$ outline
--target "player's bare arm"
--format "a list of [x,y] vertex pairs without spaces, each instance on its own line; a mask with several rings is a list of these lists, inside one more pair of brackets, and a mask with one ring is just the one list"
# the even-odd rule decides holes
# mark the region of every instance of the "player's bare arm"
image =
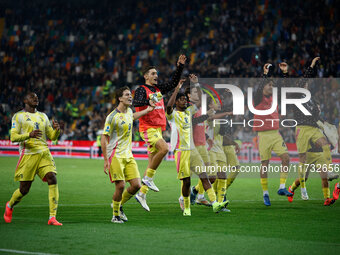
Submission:
[[176,97],[183,84],[185,80],[186,79],[181,79],[175,89],[168,102],[167,107],[167,114],[170,115],[172,113],[173,109],[173,108],[174,103],[175,105]]
[[150,112],[151,112],[155,109],[156,103],[155,101],[151,100],[149,100],[149,104],[150,104],[147,108],[139,112],[137,112],[133,113],[133,119],[136,120]]
[[109,161],[107,155],[107,146],[110,139],[111,138],[107,135],[102,135],[101,141],[101,145],[103,153],[104,161],[104,173],[107,174],[108,174],[108,170],[110,167]]

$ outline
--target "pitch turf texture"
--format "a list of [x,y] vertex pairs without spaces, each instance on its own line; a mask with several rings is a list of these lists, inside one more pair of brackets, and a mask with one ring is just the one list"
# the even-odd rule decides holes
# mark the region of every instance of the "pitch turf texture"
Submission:
[[[160,189],[160,193],[148,192],[148,203],[152,212],[145,212],[133,197],[125,206],[125,212],[129,220],[126,224],[111,224],[112,212],[110,205],[114,187],[103,172],[103,161],[87,159],[56,159],[60,197],[57,219],[65,225],[61,227],[48,226],[48,187],[37,176],[30,192],[14,210],[12,224],[5,224],[1,216],[0,231],[0,250],[5,249],[56,254],[263,254],[338,254],[340,247],[340,201],[329,207],[324,207],[320,178],[310,178],[307,184],[310,200],[302,201],[298,189],[292,205],[283,197],[276,195],[279,182],[278,178],[269,178],[269,188],[272,206],[264,207],[262,200],[262,191],[257,174],[247,178],[241,174],[228,191],[231,213],[214,214],[211,208],[197,205],[192,206],[192,217],[183,217],[178,204],[180,184],[176,177],[175,163],[164,161],[157,172],[156,183]],[[0,208],[3,215],[5,204],[18,186],[13,180],[13,174],[18,158],[12,157],[8,158],[0,157]],[[147,161],[137,161],[141,173],[146,167]],[[290,174],[287,185],[293,180],[294,174]],[[333,190],[334,180],[330,189]],[[198,183],[196,178],[193,183]]]

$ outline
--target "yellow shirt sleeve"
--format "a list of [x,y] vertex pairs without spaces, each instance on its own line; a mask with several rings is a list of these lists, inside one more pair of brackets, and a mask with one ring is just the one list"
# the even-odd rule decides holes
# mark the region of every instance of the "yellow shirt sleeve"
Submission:
[[111,113],[106,119],[104,127],[104,130],[103,135],[106,135],[111,136],[115,122],[115,113]]
[[10,134],[11,141],[14,142],[21,142],[26,140],[30,138],[29,135],[29,133],[20,134],[21,128],[21,122],[20,113],[19,115],[18,113],[14,115],[12,119],[12,126]]

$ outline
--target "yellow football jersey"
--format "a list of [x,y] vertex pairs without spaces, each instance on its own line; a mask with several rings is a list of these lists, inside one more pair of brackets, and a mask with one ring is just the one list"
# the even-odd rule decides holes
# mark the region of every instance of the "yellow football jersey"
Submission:
[[170,124],[172,130],[171,139],[171,149],[173,150],[184,151],[193,149],[194,145],[192,133],[192,116],[197,110],[196,106],[191,105],[184,111],[173,110],[172,114],[166,114],[168,120]]
[[215,127],[214,128],[213,123],[211,120],[209,123],[208,134],[210,134],[209,136],[213,141],[213,145],[210,150],[214,152],[221,153],[223,153],[224,152],[223,147],[223,136],[219,134],[220,129],[220,125],[215,125]]
[[106,119],[104,130],[103,134],[110,136],[110,140],[107,149],[107,157],[109,158],[114,156],[118,158],[128,158],[133,157],[132,152],[132,138],[133,116],[133,111],[128,107],[127,113],[123,113],[116,109],[109,114]]
[[[19,142],[20,148],[20,154],[33,154],[40,153],[48,149],[47,138],[51,140],[56,140],[61,132],[53,129],[49,120],[46,114],[38,111],[34,113],[30,113],[24,110],[18,112],[12,117],[11,140],[13,142]],[[29,137],[29,133],[38,129],[42,131],[42,137],[38,139]]]

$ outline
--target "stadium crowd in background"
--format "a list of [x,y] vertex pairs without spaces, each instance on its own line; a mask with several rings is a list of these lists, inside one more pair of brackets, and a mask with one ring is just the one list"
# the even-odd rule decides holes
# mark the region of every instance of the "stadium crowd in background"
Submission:
[[[13,114],[23,108],[22,97],[28,90],[35,91],[40,99],[39,110],[66,122],[66,130],[61,137],[62,140],[96,140],[98,130],[103,127],[106,114],[112,111],[115,103],[113,92],[116,88],[128,85],[133,88],[142,82],[141,68],[150,65],[159,65],[160,77],[168,77],[174,70],[179,52],[185,53],[189,59],[183,74],[195,73],[202,77],[255,77],[261,73],[263,64],[267,62],[275,64],[285,61],[289,64],[290,76],[301,76],[308,62],[316,55],[322,56],[317,77],[340,77],[340,65],[338,57],[340,37],[339,30],[339,20],[336,11],[336,1],[295,1],[295,5],[287,5],[282,1],[252,1],[230,1],[222,0],[207,4],[204,0],[161,2],[147,0],[138,2],[128,1],[122,5],[107,0],[104,8],[96,6],[94,0],[80,6],[78,2],[55,1],[47,5],[42,1],[19,1],[11,3],[0,3],[0,139],[9,139],[10,120]],[[321,103],[321,116],[333,124],[339,125],[339,85],[335,83],[314,90],[316,97]],[[246,61],[241,58],[234,60],[230,58],[237,49],[245,45],[256,45],[255,51],[251,54],[250,61]],[[250,128],[237,128],[234,135],[243,141],[251,141],[254,135]],[[294,131],[285,128],[283,137],[289,142],[295,142]],[[134,140],[139,140],[138,132],[134,132]]]

